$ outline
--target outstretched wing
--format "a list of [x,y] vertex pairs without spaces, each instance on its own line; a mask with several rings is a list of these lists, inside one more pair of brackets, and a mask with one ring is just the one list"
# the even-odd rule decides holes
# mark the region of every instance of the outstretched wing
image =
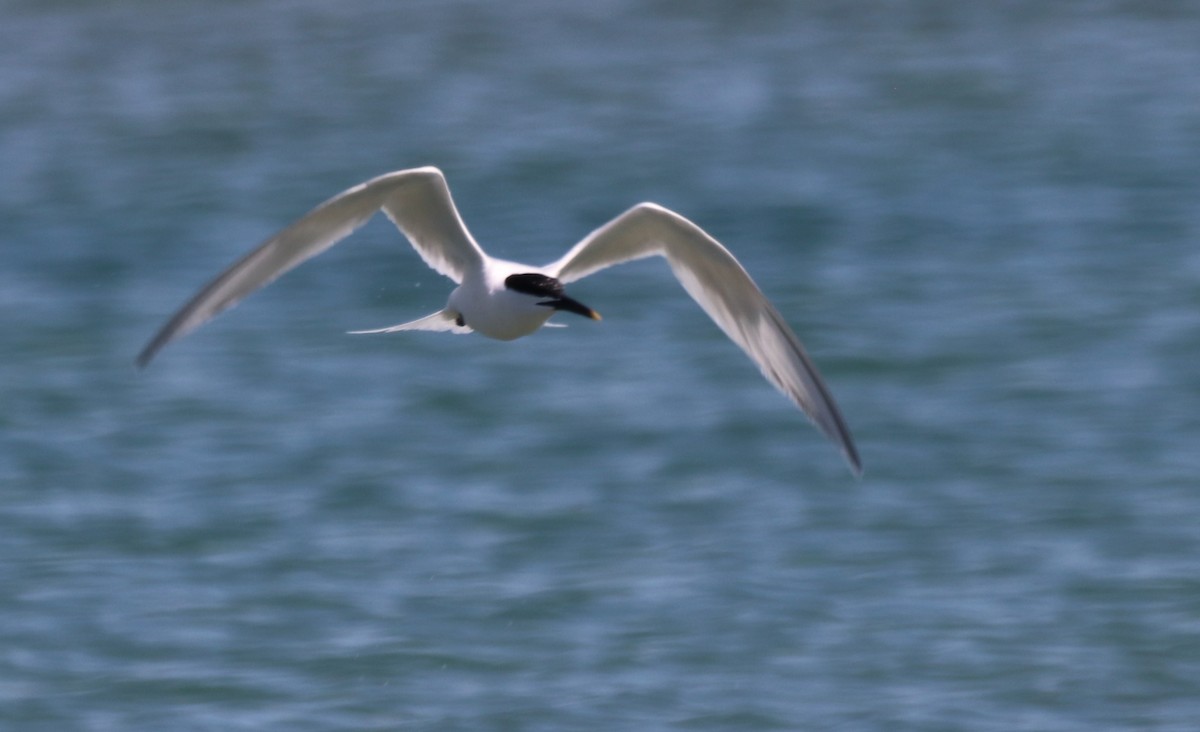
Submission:
[[296,266],[330,248],[360,227],[381,209],[407,237],[425,262],[432,268],[458,283],[468,270],[479,266],[485,256],[468,232],[457,211],[442,173],[435,167],[424,167],[385,174],[349,189],[330,199],[264,242],[256,249],[223,272],[195,295],[160,329],[137,357],[136,363],[142,368],[168,343],[186,334]]
[[793,401],[825,435],[838,444],[855,473],[861,473],[861,463],[853,439],[833,398],[793,331],[732,254],[691,221],[656,204],[641,203],[587,236],[561,259],[545,267],[547,273],[569,283],[612,265],[656,255],[665,257],[682,286],[713,320],[759,367],[766,379]]

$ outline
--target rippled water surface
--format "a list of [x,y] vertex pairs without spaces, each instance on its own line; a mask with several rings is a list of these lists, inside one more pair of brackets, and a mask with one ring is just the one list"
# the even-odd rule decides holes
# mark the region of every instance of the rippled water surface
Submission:
[[[1194,729],[1200,714],[1200,495],[1197,491],[1200,328],[1200,12],[1187,3],[1065,3],[289,2],[6,0],[0,11],[0,728],[27,730],[997,730]],[[167,351],[144,373],[131,360],[156,327],[196,288],[256,242],[331,194],[385,170],[440,165],[471,230],[493,254],[541,264],[632,203],[652,199],[690,216],[734,251],[802,337],[848,417],[867,466],[861,481],[684,295],[660,261],[633,264],[574,284],[571,292],[606,316],[510,343],[426,333],[349,337],[343,331],[399,323],[441,307],[450,289],[382,219]]]

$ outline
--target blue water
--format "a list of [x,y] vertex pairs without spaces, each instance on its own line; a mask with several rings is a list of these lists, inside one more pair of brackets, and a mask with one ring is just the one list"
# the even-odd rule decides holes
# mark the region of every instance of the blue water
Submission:
[[[0,4],[0,669],[0,730],[1194,730],[1200,719],[1200,248],[1200,5],[1144,2],[911,3],[623,2],[556,3],[8,0]],[[144,373],[131,366],[142,343],[193,290],[264,237],[333,193],[386,170],[440,165],[473,234],[498,256],[543,263],[632,203],[652,199],[688,215],[734,251],[802,337],[844,410],[867,465],[862,481],[681,292],[662,262],[638,263],[576,283],[571,292],[606,316],[510,343],[426,333],[348,337],[341,332],[401,322],[440,308],[450,290],[382,220],[169,349]]]

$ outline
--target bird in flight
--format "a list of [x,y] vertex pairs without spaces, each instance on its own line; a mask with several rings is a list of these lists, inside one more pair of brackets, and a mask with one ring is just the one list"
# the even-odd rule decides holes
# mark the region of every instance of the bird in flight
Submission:
[[444,308],[426,317],[386,328],[356,333],[378,333],[414,330],[478,333],[498,340],[512,340],[536,332],[559,310],[600,321],[600,314],[566,294],[564,285],[614,265],[656,255],[665,258],[683,287],[731,340],[759,367],[765,378],[802,410],[822,433],[838,445],[856,476],[863,470],[852,436],[828,388],[792,330],[729,251],[690,220],[654,203],[640,203],[588,235],[557,261],[537,267],[491,257],[475,242],[456,210],[443,174],[435,166],[389,172],[338,194],[270,238],[207,284],[162,326],[136,358],[137,365],[144,368],[164,346],[186,334],[301,263],[325,251],[355,231],[381,210],[410,241],[427,265],[457,283]]

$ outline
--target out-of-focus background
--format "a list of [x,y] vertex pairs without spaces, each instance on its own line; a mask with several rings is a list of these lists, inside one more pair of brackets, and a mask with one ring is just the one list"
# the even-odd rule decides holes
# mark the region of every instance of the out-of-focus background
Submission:
[[[1200,8],[1188,2],[519,2],[4,0],[0,15],[0,728],[18,730],[655,730],[1192,730],[1200,717],[1200,416]],[[443,168],[471,231],[495,255],[541,264],[634,202],[653,199],[692,218],[733,250],[805,341],[846,414],[867,465],[861,481],[684,294],[662,262],[637,263],[575,284],[573,293],[606,316],[510,343],[426,333],[351,338],[342,331],[391,325],[440,308],[450,289],[383,219],[168,350],[142,374],[131,363],[144,341],[196,288],[266,236],[334,193],[384,171],[432,163]]]

